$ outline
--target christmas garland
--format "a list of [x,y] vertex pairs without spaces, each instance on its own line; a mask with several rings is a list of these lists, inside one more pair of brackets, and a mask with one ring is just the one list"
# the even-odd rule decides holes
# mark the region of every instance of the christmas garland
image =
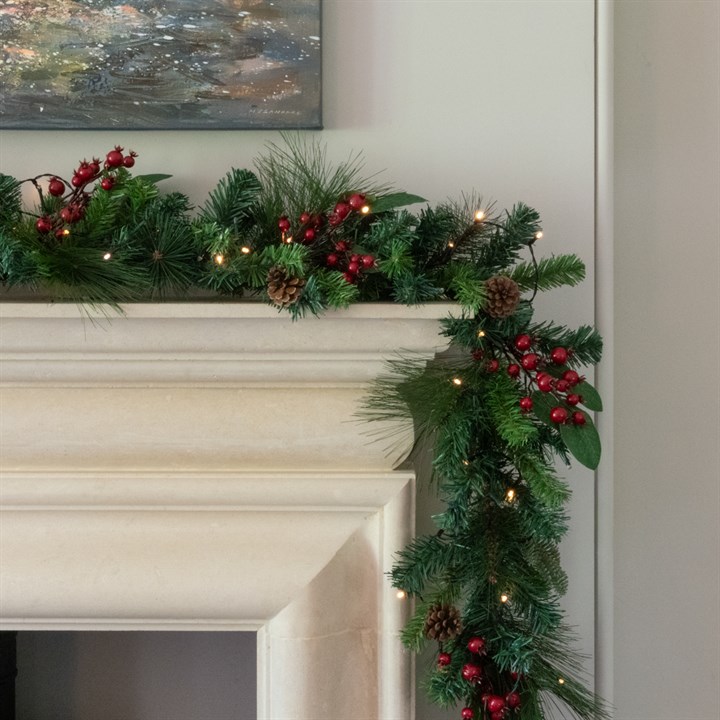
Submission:
[[[567,530],[564,509],[571,490],[555,471],[557,461],[569,464],[570,455],[589,468],[598,466],[601,444],[590,413],[603,409],[597,392],[580,374],[581,368],[599,362],[603,341],[590,326],[575,329],[533,320],[533,300],[538,292],[583,281],[586,268],[572,253],[537,260],[533,248],[542,235],[538,213],[522,203],[501,214],[473,195],[411,213],[405,208],[425,201],[362,176],[359,156],[331,166],[321,146],[288,136],[283,146],[271,145],[256,163],[256,172],[231,169],[194,214],[186,196],[176,192],[161,194],[157,186],[167,175],[131,175],[137,155],[115,146],[103,159],[82,160],[69,179],[45,174],[22,181],[0,174],[0,277],[4,285],[27,287],[56,299],[112,305],[203,290],[230,297],[257,296],[297,317],[364,301],[389,301],[411,305],[450,299],[462,307],[459,316],[446,318],[442,329],[455,351],[429,363],[405,357],[390,362],[390,373],[376,383],[365,402],[365,418],[413,421],[418,441],[433,444],[433,474],[446,507],[435,519],[437,533],[415,539],[400,553],[392,574],[394,587],[417,602],[401,639],[415,653],[434,642],[438,649],[425,686],[431,699],[444,706],[462,705],[463,720],[541,720],[558,708],[585,720],[606,717],[602,702],[576,677],[579,664],[559,603],[568,583],[559,561],[558,544]],[[39,202],[33,211],[24,210],[21,194],[24,183],[35,187]]]

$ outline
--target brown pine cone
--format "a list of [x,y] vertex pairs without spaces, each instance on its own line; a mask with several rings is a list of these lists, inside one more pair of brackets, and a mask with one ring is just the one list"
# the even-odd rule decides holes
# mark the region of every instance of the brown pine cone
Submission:
[[279,266],[275,266],[269,270],[267,278],[267,293],[273,303],[281,307],[287,307],[297,302],[301,295],[306,281],[302,278],[289,276],[285,270]]
[[484,309],[487,314],[495,318],[505,318],[511,316],[515,311],[520,299],[520,291],[516,282],[507,276],[500,275],[492,277],[485,281],[486,297],[486,304]]
[[460,614],[457,608],[451,605],[435,604],[429,609],[425,624],[425,634],[429,639],[443,642],[454,639],[462,631],[462,626]]

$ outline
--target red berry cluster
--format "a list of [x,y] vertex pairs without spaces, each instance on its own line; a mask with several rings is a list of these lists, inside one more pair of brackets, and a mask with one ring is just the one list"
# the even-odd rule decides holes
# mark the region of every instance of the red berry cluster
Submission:
[[331,250],[325,257],[326,265],[341,272],[348,283],[356,283],[362,273],[375,267],[375,258],[371,255],[352,252],[350,240],[334,240],[336,229],[354,212],[362,212],[366,205],[366,196],[360,193],[355,193],[337,203],[329,215],[304,212],[300,215],[293,231],[293,223],[285,214],[278,219],[278,227],[282,234],[285,242],[297,241],[307,245],[315,243],[321,239],[321,233],[326,223],[331,229],[324,237],[331,243]]
[[69,234],[68,226],[80,221],[84,216],[92,193],[87,192],[87,186],[100,178],[100,187],[107,191],[112,190],[117,180],[112,171],[120,167],[130,168],[134,166],[137,153],[130,151],[128,155],[123,155],[123,147],[117,146],[108,152],[102,170],[99,158],[94,158],[90,161],[82,160],[74,171],[70,183],[71,189],[66,196],[67,183],[54,175],[50,177],[47,188],[49,195],[63,199],[63,206],[53,215],[42,215],[36,222],[36,229],[42,234],[55,233],[56,237],[61,238]]
[[[554,347],[546,358],[532,351],[533,338],[526,334],[521,334],[514,339],[514,350],[519,357],[520,364],[514,363],[508,366],[508,373],[511,377],[519,378],[523,369],[531,383],[535,383],[539,391],[552,394],[558,403],[550,412],[550,420],[556,424],[571,423],[578,426],[586,424],[586,417],[582,412],[571,409],[582,402],[582,396],[572,390],[585,379],[572,369],[565,369],[560,376],[546,372],[543,368],[555,368],[559,372],[571,356],[571,351],[561,346]],[[533,405],[532,397],[526,396],[520,399],[520,407],[525,412],[531,412]]]
[[[547,357],[533,351],[533,339],[527,334],[519,334],[507,349],[507,354],[514,360],[506,366],[506,373],[512,378],[524,382],[527,390],[534,384],[540,392],[551,394],[559,402],[551,409],[550,418],[554,424],[573,424],[582,427],[586,422],[586,416],[574,407],[583,402],[582,396],[574,392],[574,388],[585,380],[575,370],[563,368],[572,355],[572,351],[560,346],[553,348]],[[519,399],[519,406],[523,412],[527,413],[533,410],[533,400],[529,394]],[[485,361],[485,369],[489,372],[497,372],[500,368],[500,363],[495,357]],[[484,351],[475,350],[472,357],[476,360],[484,360]],[[546,371],[553,368],[553,373]]]
[[329,253],[326,258],[326,262],[327,266],[338,270],[342,272],[345,279],[348,283],[355,283],[363,271],[371,269],[375,266],[375,257],[369,254],[362,254],[352,253],[350,241],[342,240],[335,243],[334,252]]
[[[485,639],[480,637],[471,637],[467,644],[467,649],[474,656],[462,666],[461,674],[463,679],[479,689],[481,693],[480,700],[484,715],[490,720],[507,720],[512,712],[520,708],[521,702],[521,697],[518,691],[513,689],[503,694],[499,693],[493,688],[486,672],[485,665],[488,661],[486,657],[487,652]],[[442,669],[448,667],[452,661],[451,655],[445,651],[438,654],[438,667]],[[464,707],[461,712],[461,720],[474,720],[476,713],[472,707]],[[520,678],[519,674],[512,672],[507,678],[508,686],[515,688]]]

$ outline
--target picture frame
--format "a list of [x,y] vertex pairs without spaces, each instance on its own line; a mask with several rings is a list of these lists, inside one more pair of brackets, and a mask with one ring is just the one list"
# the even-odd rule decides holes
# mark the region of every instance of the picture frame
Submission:
[[0,7],[0,28],[5,58],[0,65],[0,127],[6,129],[127,129],[150,130],[204,129],[321,129],[321,0],[51,0],[15,0]]

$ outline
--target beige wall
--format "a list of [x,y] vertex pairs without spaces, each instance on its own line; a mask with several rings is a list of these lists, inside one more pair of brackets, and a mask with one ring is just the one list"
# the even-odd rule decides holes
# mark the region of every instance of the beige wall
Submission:
[[[544,220],[543,252],[576,252],[586,260],[590,279],[582,289],[558,292],[540,304],[541,312],[573,325],[593,321],[593,155],[594,3],[590,0],[324,0],[324,112],[326,129],[321,133],[334,157],[343,157],[351,150],[365,150],[369,172],[387,169],[385,177],[436,202],[474,188],[506,207],[520,199],[539,208]],[[138,172],[169,172],[175,176],[165,187],[189,192],[196,203],[230,166],[246,166],[274,133],[254,132],[83,132],[0,132],[0,168],[20,178],[51,171],[67,173],[80,158],[102,153],[116,142],[139,151]],[[594,651],[593,475],[579,469],[571,475],[575,490],[572,507],[573,527],[563,555],[572,580],[567,605],[571,619],[579,628],[584,651]],[[425,527],[427,506],[419,508],[419,525]],[[421,708],[417,716],[426,720],[436,712]]]
[[615,332],[615,650],[614,679],[617,720],[716,720],[720,715],[720,596],[720,360],[720,4],[716,1],[619,1],[615,10]]

